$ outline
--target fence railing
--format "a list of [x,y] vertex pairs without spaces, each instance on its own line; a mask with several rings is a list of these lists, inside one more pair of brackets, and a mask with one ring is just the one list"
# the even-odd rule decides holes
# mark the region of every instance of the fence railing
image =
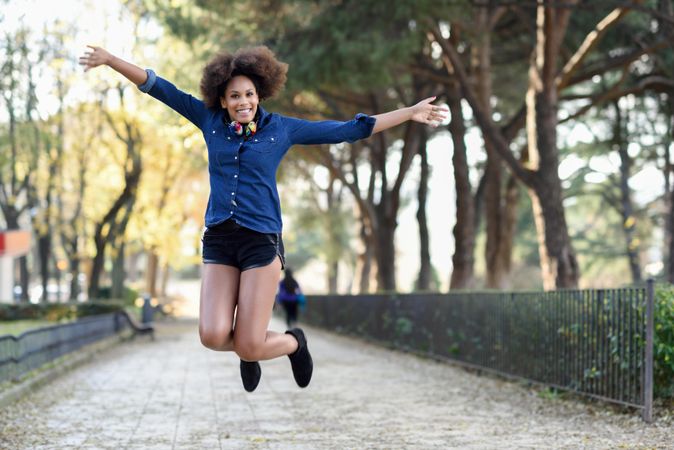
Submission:
[[82,318],[74,322],[30,330],[16,337],[11,335],[0,336],[0,382],[19,379],[22,375],[47,363],[67,353],[71,352],[89,344],[118,333],[128,326],[128,322],[122,318],[118,312]]
[[643,409],[644,420],[650,421],[652,412],[652,320],[653,290],[650,282],[647,288],[580,290],[522,293],[469,293],[341,296],[309,296],[303,318],[307,323],[343,333],[352,334],[404,349],[452,360],[462,364],[575,392],[619,404]]

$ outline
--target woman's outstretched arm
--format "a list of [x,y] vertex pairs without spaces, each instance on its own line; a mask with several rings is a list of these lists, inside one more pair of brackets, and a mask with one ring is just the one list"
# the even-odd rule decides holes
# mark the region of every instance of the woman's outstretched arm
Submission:
[[79,64],[85,67],[85,71],[101,65],[106,65],[122,75],[136,85],[143,92],[148,94],[164,103],[202,129],[205,123],[204,121],[209,117],[209,113],[203,102],[180,90],[171,83],[158,76],[150,69],[146,70],[113,55],[100,47],[88,46],[91,50],[87,51],[84,56],[80,57]]
[[322,121],[314,122],[295,118],[283,117],[288,132],[291,144],[326,144],[344,142],[351,142],[368,137],[372,134],[391,128],[410,120],[436,127],[447,117],[448,109],[444,107],[430,104],[437,97],[431,97],[421,101],[415,105],[385,113],[371,116],[363,114],[357,114],[354,120],[346,122],[332,121]]
[[410,120],[436,127],[447,117],[448,108],[431,104],[437,97],[429,97],[410,107],[403,108],[389,112],[372,116],[376,119],[372,134],[394,127],[406,121]]
[[88,45],[91,50],[86,52],[84,56],[80,57],[79,64],[85,67],[85,71],[101,65],[107,65],[128,79],[133,83],[137,85],[141,85],[147,81],[147,74],[145,70],[133,64],[113,55],[104,49],[100,47]]

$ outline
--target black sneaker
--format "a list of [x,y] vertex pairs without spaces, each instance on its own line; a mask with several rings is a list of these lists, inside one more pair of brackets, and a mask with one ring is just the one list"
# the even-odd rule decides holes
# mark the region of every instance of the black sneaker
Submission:
[[306,387],[310,382],[313,370],[313,363],[312,358],[308,350],[306,338],[302,330],[298,328],[294,328],[285,332],[286,334],[290,334],[296,338],[298,342],[298,349],[292,354],[288,355],[290,360],[295,380],[298,386],[302,388]]
[[248,392],[253,392],[258,385],[261,377],[261,368],[258,362],[250,362],[242,360],[240,362],[240,368],[241,378],[243,383],[244,389]]

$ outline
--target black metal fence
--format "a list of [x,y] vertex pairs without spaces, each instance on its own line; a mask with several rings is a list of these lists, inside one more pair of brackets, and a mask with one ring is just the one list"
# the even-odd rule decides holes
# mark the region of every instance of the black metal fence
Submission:
[[118,333],[128,326],[128,322],[122,318],[118,312],[82,318],[74,322],[46,327],[28,331],[17,337],[10,335],[0,336],[0,382],[19,379],[22,375],[65,354],[78,349],[86,345]]
[[400,348],[456,361],[462,364],[528,380],[621,404],[643,409],[644,418],[650,422],[652,407],[652,283],[646,288],[559,291],[522,293],[472,293],[346,296],[312,296],[308,298],[303,320],[310,324],[343,333],[356,335]]

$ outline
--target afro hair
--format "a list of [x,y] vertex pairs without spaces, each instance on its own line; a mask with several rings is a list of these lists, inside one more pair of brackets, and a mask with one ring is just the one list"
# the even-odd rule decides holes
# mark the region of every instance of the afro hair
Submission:
[[277,60],[273,52],[266,45],[237,50],[234,54],[228,53],[221,53],[216,56],[204,67],[200,87],[203,99],[208,108],[221,108],[220,100],[228,83],[234,76],[243,75],[251,79],[256,87],[258,96],[262,100],[267,99],[277,94],[285,85],[288,65]]

